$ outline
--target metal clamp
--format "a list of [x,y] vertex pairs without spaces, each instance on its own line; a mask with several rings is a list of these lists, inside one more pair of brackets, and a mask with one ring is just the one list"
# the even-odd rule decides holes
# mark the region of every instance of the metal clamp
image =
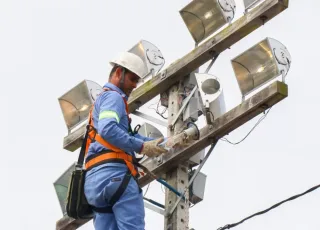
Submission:
[[165,68],[165,70],[161,72],[161,76],[160,79],[162,80],[167,77],[167,71]]

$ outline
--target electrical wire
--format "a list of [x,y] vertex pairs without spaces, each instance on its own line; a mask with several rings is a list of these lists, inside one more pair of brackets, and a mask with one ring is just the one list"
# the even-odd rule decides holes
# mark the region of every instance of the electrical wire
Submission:
[[146,196],[147,193],[150,185],[150,183],[149,183],[145,192],[143,196]]
[[253,127],[248,133],[245,137],[243,137],[240,141],[234,142],[229,141],[227,138],[221,138],[220,140],[227,142],[233,145],[235,145],[239,144],[245,140],[258,125],[264,120],[270,111],[272,107],[266,112],[265,113],[262,117],[261,116],[255,125]]
[[156,109],[151,107],[152,106],[158,104],[160,102],[155,102],[157,103],[150,104],[148,107],[148,109],[152,109],[156,111]]
[[[167,110],[167,109],[164,105],[164,108],[161,113],[159,110],[161,99],[159,99],[159,101],[157,103],[151,104],[148,106],[148,109],[152,109],[156,111],[156,113],[162,117],[163,119],[167,119],[168,118],[164,116],[164,114]],[[154,105],[157,105],[157,107],[155,108],[150,107]]]
[[163,115],[167,110],[166,106],[162,112],[159,112],[159,107],[161,99],[158,101],[156,112],[156,113],[162,117],[163,119],[167,119],[168,118],[163,116]]
[[256,213],[248,217],[247,217],[240,221],[236,223],[230,224],[228,224],[223,227],[218,228],[217,230],[223,230],[232,228],[238,225],[243,223],[245,221],[254,217],[255,216],[264,214],[269,211],[279,206],[284,203],[295,199],[313,191],[319,188],[320,186],[320,184],[315,186],[300,194],[295,195],[274,205],[269,208],[262,211]]

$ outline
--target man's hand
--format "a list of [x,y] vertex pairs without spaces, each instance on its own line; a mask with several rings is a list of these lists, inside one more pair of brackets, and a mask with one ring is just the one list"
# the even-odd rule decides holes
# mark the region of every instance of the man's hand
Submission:
[[155,140],[144,142],[142,150],[140,153],[140,154],[144,154],[148,156],[149,157],[154,157],[158,156],[163,153],[167,153],[168,151],[164,148],[160,146],[158,146],[162,141],[163,143],[164,138],[160,138]]

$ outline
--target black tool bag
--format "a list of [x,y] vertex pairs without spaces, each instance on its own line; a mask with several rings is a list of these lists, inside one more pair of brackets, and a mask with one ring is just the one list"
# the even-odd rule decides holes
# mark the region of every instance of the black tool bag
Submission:
[[86,171],[83,169],[83,165],[84,157],[88,135],[88,131],[87,131],[84,139],[82,145],[77,163],[76,168],[73,172],[70,181],[68,191],[67,202],[66,207],[67,215],[75,219],[89,219],[93,216],[93,212],[92,208],[88,203],[84,193],[84,189],[85,175]]

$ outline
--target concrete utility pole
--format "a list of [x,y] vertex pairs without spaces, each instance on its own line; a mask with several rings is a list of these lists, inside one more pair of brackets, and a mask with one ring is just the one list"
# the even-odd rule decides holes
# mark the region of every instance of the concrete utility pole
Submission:
[[[129,99],[129,112],[131,113],[154,97],[170,88],[169,101],[169,123],[179,109],[179,93],[178,93],[180,81],[186,76],[208,61],[214,56],[224,51],[249,34],[279,14],[288,7],[289,0],[266,0],[258,6],[247,13],[227,27],[204,42],[199,46],[175,62],[170,65],[164,70],[133,92]],[[281,82],[275,82],[270,85],[256,94],[246,100],[214,121],[200,130],[200,139],[179,151],[173,153],[164,158],[160,164],[151,159],[144,160],[143,165],[158,176],[166,174],[168,183],[175,187],[178,191],[182,191],[188,183],[188,166],[184,163],[192,156],[212,143],[213,138],[219,138],[231,132],[246,122],[287,97],[288,93],[287,85]],[[165,229],[180,230],[189,229],[188,225],[189,219],[189,206],[182,201],[170,217],[165,219]],[[73,151],[80,147],[85,130],[85,125],[75,132],[64,138],[64,148]],[[64,215],[64,217],[57,221],[56,230],[71,230],[76,229],[81,226],[89,220],[76,220]],[[176,194],[166,191],[166,209],[170,209],[177,199]],[[184,123],[179,119],[175,126],[174,130],[168,130],[168,136],[180,131]],[[148,176],[144,176],[138,180],[141,187],[145,186],[154,179]]]
[[[180,202],[173,214],[165,218],[165,225],[164,229],[169,230],[188,229],[189,215],[189,205],[185,203],[182,198]],[[188,183],[188,162],[181,162],[177,167],[167,173],[166,176],[167,183],[168,183],[179,191],[183,191],[185,187]],[[181,106],[182,101],[183,85],[181,80],[179,83],[170,88],[169,92],[168,105],[168,125],[172,122],[175,116],[178,112]],[[176,194],[167,189],[166,190],[165,199],[165,203],[166,211],[170,211],[172,207],[176,202],[178,198]],[[169,126],[167,133],[168,137],[178,134],[184,126],[184,123],[180,117],[172,130]],[[188,194],[185,194],[185,197],[188,197]]]
[[[164,173],[166,173],[178,167],[183,162],[185,162],[196,153],[212,143],[212,137],[219,138],[231,132],[240,126],[279,102],[288,96],[288,88],[286,84],[277,81],[246,100],[214,121],[212,125],[207,125],[200,130],[200,139],[192,144],[166,157],[160,165],[152,159],[149,159],[142,164],[155,174],[159,176]],[[85,223],[91,220],[76,220],[67,216],[65,216],[57,222],[56,230],[71,230],[76,229]],[[144,176],[138,179],[141,188],[154,180],[148,176]]]

